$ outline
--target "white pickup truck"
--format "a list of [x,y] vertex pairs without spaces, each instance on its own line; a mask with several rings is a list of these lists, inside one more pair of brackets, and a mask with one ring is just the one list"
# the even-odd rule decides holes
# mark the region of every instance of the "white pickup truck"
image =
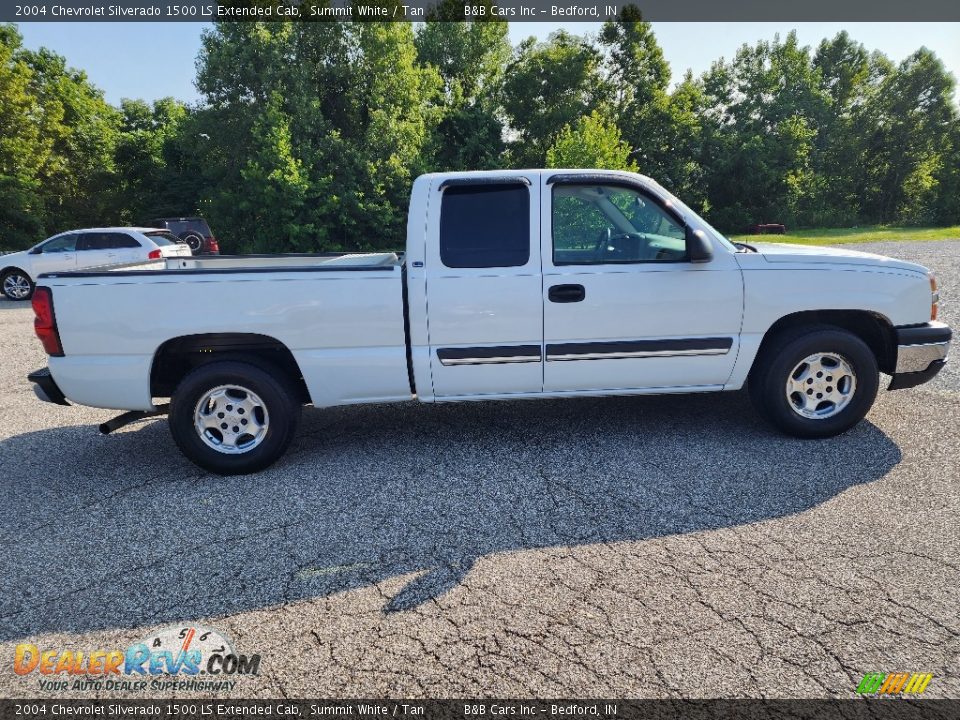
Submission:
[[890,389],[910,387],[931,379],[945,364],[952,331],[936,319],[938,296],[934,277],[919,265],[859,252],[785,245],[752,246],[730,242],[656,182],[640,175],[612,171],[530,170],[428,174],[412,185],[405,253],[173,258],[135,265],[41,275],[34,301],[36,331],[49,355],[49,368],[30,375],[40,399],[132,411],[101,427],[105,433],[131,420],[168,411],[172,436],[184,454],[201,467],[223,474],[257,472],[281,457],[295,433],[302,405],[473,400],[732,391],[747,385],[758,410],[782,432],[809,438],[840,434],[863,418],[876,398],[880,371],[892,376]]

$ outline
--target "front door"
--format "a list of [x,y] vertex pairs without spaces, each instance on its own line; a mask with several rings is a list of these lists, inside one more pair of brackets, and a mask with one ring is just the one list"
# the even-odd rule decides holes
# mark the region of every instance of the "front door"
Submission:
[[434,395],[437,399],[541,392],[543,323],[540,242],[540,193],[538,173],[511,173],[495,178],[447,180],[430,189],[426,274],[431,370]]
[[42,245],[38,254],[33,257],[32,266],[35,278],[44,273],[50,273],[76,270],[76,257],[77,235],[73,233],[68,233],[53,238]]
[[567,182],[557,175],[549,185],[545,174],[543,185],[543,236],[545,365],[544,392],[686,388],[712,388],[725,384],[736,358],[743,303],[741,273],[732,253],[716,247],[712,261],[692,264],[685,256],[685,221],[671,206],[640,185],[627,181]]

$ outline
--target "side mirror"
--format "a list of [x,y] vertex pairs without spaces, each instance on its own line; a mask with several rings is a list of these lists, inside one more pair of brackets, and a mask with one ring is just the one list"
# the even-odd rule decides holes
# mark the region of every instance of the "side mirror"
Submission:
[[33,248],[28,253],[32,255],[37,254],[41,254],[42,252],[42,246],[38,246]]
[[688,226],[686,229],[685,239],[687,254],[690,262],[697,263],[702,263],[710,261],[713,255],[712,244],[703,231],[694,229]]

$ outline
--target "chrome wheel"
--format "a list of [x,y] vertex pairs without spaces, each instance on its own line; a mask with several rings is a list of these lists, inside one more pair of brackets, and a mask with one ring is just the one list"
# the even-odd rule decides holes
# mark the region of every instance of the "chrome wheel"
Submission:
[[221,385],[206,392],[197,403],[194,414],[194,426],[200,437],[206,445],[221,453],[234,455],[248,452],[259,446],[266,436],[269,426],[269,417],[265,404],[255,393],[239,385]]
[[802,417],[810,419],[825,419],[837,415],[850,403],[856,390],[856,376],[850,363],[841,355],[834,353],[816,353],[807,357],[795,366],[786,383],[786,395],[791,408]]
[[31,289],[31,284],[29,278],[22,274],[18,273],[11,273],[6,276],[3,281],[3,290],[5,295],[11,299],[20,300],[24,299],[30,295]]

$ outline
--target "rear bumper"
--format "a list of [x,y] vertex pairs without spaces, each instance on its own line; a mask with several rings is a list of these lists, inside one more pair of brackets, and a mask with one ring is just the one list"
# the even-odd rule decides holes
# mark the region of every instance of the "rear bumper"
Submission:
[[952,331],[947,325],[937,322],[932,322],[921,325],[896,328],[897,345],[897,366],[888,390],[910,388],[927,382],[937,375],[947,362]]
[[69,405],[63,393],[57,385],[48,368],[44,368],[33,372],[28,375],[28,380],[34,384],[34,391],[37,397],[42,401],[62,405]]

